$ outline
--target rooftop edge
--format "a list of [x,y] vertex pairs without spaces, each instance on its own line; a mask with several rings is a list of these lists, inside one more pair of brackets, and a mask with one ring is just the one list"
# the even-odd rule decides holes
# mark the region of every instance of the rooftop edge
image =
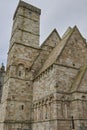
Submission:
[[41,14],[41,9],[38,8],[30,4],[20,0],[17,7],[13,17],[13,21],[15,17],[19,7],[23,7],[30,10],[39,14]]

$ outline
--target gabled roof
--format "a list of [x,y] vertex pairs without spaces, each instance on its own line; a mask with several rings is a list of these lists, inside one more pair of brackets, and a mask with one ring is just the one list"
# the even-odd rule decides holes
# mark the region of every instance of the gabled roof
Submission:
[[76,78],[75,79],[75,80],[70,89],[69,92],[73,92],[78,90],[79,88],[79,86],[84,76],[87,69],[87,65],[85,65],[82,67],[81,68]]
[[48,45],[46,43],[49,38],[52,38],[50,37],[54,34],[52,33],[56,33],[60,41],[61,39],[61,38],[59,34],[55,28],[49,35],[43,43],[41,45],[41,49],[44,45]]
[[86,42],[84,38],[83,38],[81,34],[76,26],[72,27],[74,28],[69,27],[63,36],[62,40],[58,43],[60,44],[57,44],[57,45],[52,51],[45,62],[44,63],[41,69],[37,75],[36,74],[36,78],[38,76],[48,68],[54,63],[55,63],[55,62],[59,57],[64,49],[67,43],[67,41],[68,41],[75,30],[78,30],[79,33],[84,43],[86,44]]
[[67,36],[63,38],[60,42],[52,51],[45,62],[42,68],[39,72],[36,77],[38,76],[43,72],[55,62],[57,58],[61,53],[68,40],[73,32],[75,27],[77,26],[75,26],[72,30],[71,28],[68,34],[69,35],[65,35]]

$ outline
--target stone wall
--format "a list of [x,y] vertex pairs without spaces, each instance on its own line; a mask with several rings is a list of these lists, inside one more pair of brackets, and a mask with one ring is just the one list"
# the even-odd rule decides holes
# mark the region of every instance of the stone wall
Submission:
[[56,68],[56,86],[57,92],[63,92],[61,93],[65,92],[69,92],[70,89],[73,83],[74,82],[76,77],[78,73],[78,69],[73,68],[61,65],[56,64],[55,66]]
[[56,81],[56,72],[54,66],[52,66],[49,68],[43,73],[36,78],[34,82],[33,89],[33,101],[36,100],[37,100],[50,94],[56,91],[55,87]]
[[86,54],[87,50],[87,46],[83,38],[79,32],[77,28],[75,28],[71,36],[68,40],[66,45],[63,49],[61,54],[60,57],[58,57],[57,63],[62,64],[68,66],[74,67],[75,68],[79,68],[85,64],[87,64],[87,55]]
[[73,83],[78,72],[78,70],[73,68],[68,68],[63,66],[57,65],[53,65],[35,79],[33,89],[33,93],[34,95],[33,100],[37,100],[56,91],[64,92],[68,92],[70,90],[72,83]]
[[10,65],[13,65],[18,66],[19,64],[23,64],[25,68],[28,68],[29,69],[32,65],[34,61],[38,55],[38,50],[30,47],[24,46],[20,45],[22,44],[16,44],[15,42],[15,44],[10,51],[8,57],[7,67],[8,69]]

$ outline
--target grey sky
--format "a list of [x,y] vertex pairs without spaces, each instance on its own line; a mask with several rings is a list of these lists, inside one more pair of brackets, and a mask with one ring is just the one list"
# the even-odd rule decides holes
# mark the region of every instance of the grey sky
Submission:
[[[41,14],[40,31],[40,43],[42,43],[45,39],[51,32],[55,27],[61,36],[66,30],[68,26],[74,27],[72,26],[76,25],[78,25],[77,26],[84,37],[87,38],[87,26],[86,28],[87,22],[87,0],[24,0],[24,1],[34,5],[41,9],[42,13]],[[12,20],[14,12],[19,1],[20,0],[0,0],[0,37],[1,35],[0,42],[0,65],[3,61],[6,64],[7,55],[9,43],[10,38],[11,34],[12,24]]]

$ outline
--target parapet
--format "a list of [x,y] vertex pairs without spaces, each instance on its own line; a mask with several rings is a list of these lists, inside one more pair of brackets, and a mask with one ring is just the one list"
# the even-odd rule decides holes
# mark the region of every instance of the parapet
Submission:
[[17,12],[19,7],[22,7],[30,10],[40,15],[41,13],[41,9],[38,8],[29,4],[25,2],[20,0],[16,10],[14,14],[13,19],[15,18]]

